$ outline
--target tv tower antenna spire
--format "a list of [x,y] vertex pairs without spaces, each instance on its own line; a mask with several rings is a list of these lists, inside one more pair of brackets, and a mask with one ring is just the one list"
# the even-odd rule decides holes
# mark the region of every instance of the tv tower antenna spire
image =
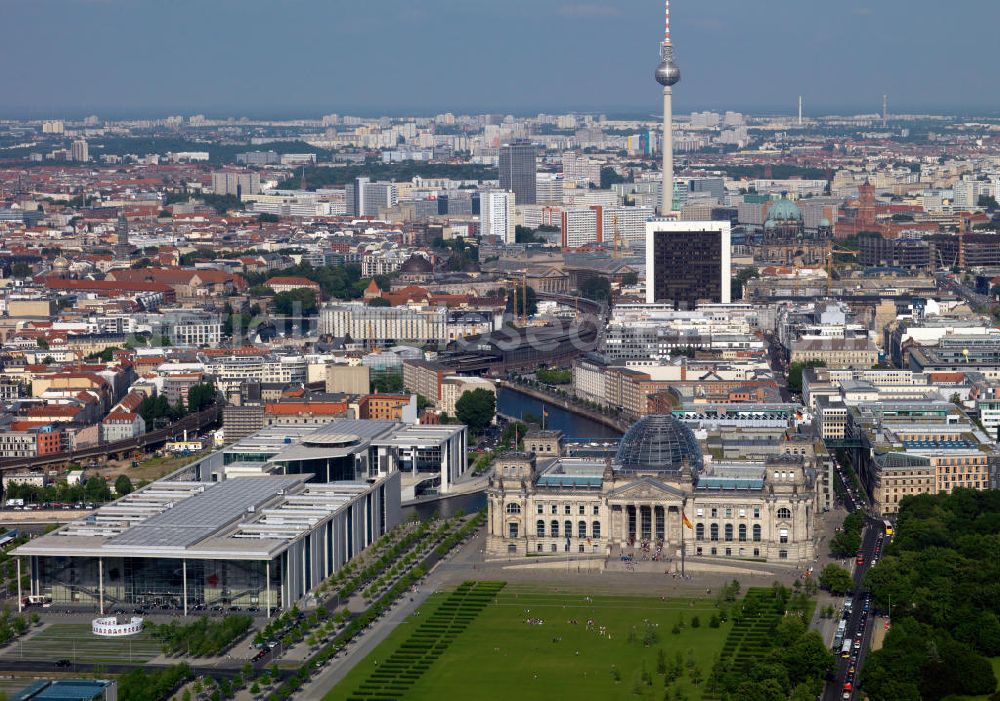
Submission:
[[663,141],[662,145],[663,161],[661,216],[668,216],[673,209],[673,152],[672,129],[672,86],[679,82],[681,75],[680,71],[674,60],[674,50],[672,44],[670,30],[670,0],[665,0],[665,32],[660,51],[660,62],[655,72],[655,79],[663,88]]

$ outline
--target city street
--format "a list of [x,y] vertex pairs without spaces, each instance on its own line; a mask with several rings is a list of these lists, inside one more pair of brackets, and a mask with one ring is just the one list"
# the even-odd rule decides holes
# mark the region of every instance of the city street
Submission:
[[[848,657],[844,657],[842,652],[843,642],[835,646],[834,654],[838,656],[832,681],[828,682],[822,701],[846,701],[859,697],[855,691],[861,669],[870,647],[874,626],[883,624],[873,613],[870,593],[862,584],[864,576],[880,554],[885,539],[883,521],[868,514],[859,557],[855,562],[853,573],[854,589],[851,599],[850,611],[846,616],[846,630],[842,640],[849,643]],[[848,510],[853,511],[860,509],[868,512],[869,506],[865,493],[854,492],[842,466],[837,462],[837,476],[845,490]],[[843,602],[841,607],[842,615],[844,606]]]

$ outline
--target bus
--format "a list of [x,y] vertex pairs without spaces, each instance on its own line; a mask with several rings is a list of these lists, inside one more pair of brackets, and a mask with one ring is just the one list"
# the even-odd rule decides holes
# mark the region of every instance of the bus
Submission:
[[847,620],[841,620],[838,625],[834,640],[834,650],[839,649],[846,634],[846,630]]
[[848,658],[851,656],[852,648],[852,642],[850,638],[847,638],[843,643],[841,650],[841,658]]
[[883,523],[884,527],[884,531],[886,536],[891,538],[894,533],[893,526],[891,522],[885,519]]

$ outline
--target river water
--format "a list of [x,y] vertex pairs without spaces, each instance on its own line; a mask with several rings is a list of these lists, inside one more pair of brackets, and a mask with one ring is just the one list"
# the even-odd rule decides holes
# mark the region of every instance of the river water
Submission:
[[[567,411],[551,404],[544,404],[549,416],[545,418],[545,429],[560,430],[566,439],[592,439],[621,438],[621,433],[613,428]],[[529,413],[541,418],[543,412],[543,402],[511,388],[498,388],[497,411],[508,416],[519,418]]]
[[[549,404],[544,404],[549,413],[545,421],[546,429],[561,430],[565,438],[573,440],[590,439],[618,439],[622,435],[617,430]],[[414,513],[423,521],[434,516],[449,517],[461,511],[469,514],[486,506],[485,492],[480,492],[454,496],[403,507],[403,519]],[[533,414],[538,417],[542,416],[543,402],[510,388],[498,388],[497,411],[508,416],[519,417],[529,414]]]

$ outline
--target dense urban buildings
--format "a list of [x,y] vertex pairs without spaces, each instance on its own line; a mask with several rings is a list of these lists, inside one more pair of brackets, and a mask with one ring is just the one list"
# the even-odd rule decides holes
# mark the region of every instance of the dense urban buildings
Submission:
[[[504,80],[481,80],[497,98],[495,110],[92,115],[68,107],[0,119],[0,514],[9,608],[36,608],[42,623],[0,616],[0,637],[24,623],[24,641],[0,651],[0,668],[21,666],[66,613],[196,615],[199,621],[248,614],[254,659],[235,649],[212,654],[220,679],[264,685],[263,670],[279,670],[268,696],[322,698],[330,689],[296,686],[356,663],[343,641],[371,640],[412,614],[430,592],[456,590],[458,581],[538,578],[578,594],[609,573],[632,577],[628,586],[719,597],[707,635],[738,636],[735,598],[783,601],[780,587],[763,593],[757,585],[793,586],[773,625],[788,634],[817,582],[837,595],[820,599],[807,648],[787,646],[823,673],[835,671],[822,699],[987,697],[996,687],[927,690],[909,686],[961,667],[986,677],[995,656],[993,612],[937,604],[965,582],[951,582],[948,567],[989,577],[990,491],[1000,488],[1000,119],[991,114],[892,114],[879,104],[812,116],[800,99],[753,114],[725,108],[738,103],[739,81],[712,98],[719,106],[674,114],[674,87],[682,86],[668,2],[654,77],[662,113],[643,103],[653,99],[652,66],[634,67],[646,87],[635,108],[534,110],[503,101]],[[817,697],[819,685],[755,677],[755,687],[721,688],[741,676],[748,651],[701,669],[706,641],[682,674],[657,673],[665,697],[749,695],[770,680],[784,697]],[[942,661],[931,673],[909,669],[897,686],[879,687],[866,656],[872,628],[888,631],[874,662],[924,659],[931,644]],[[602,57],[614,52],[613,10],[583,4],[556,8],[551,25],[584,37],[583,22],[602,27]],[[899,548],[933,535],[934,588],[906,596]],[[812,54],[795,50],[795,17],[768,18],[781,47],[807,66]],[[457,56],[450,23],[467,13],[434,14],[435,40]],[[275,93],[297,81],[271,81],[244,59],[239,72]],[[852,99],[867,100],[864,88],[883,66],[852,72]],[[379,83],[348,61],[333,66],[375,93]],[[442,73],[441,90],[458,85],[472,95],[460,69]],[[936,553],[946,539],[965,538],[953,562]],[[581,105],[595,103],[626,83],[623,73]],[[61,36],[59,12],[31,37]],[[162,81],[174,91],[221,72]],[[547,44],[542,53],[572,67],[580,62]],[[411,65],[434,65],[426,52],[406,46]],[[626,669],[624,680],[641,697],[641,669]],[[263,54],[251,47],[240,56],[285,56],[280,41]],[[752,83],[761,100],[785,82]],[[40,46],[32,69],[64,45]],[[893,651],[907,633],[915,640],[909,655]],[[396,659],[371,676],[396,679]],[[535,76],[509,69],[519,90]],[[324,98],[357,105],[348,89]],[[763,676],[791,657],[771,655]],[[842,655],[834,671],[820,647]],[[31,673],[60,663],[31,659]]]

